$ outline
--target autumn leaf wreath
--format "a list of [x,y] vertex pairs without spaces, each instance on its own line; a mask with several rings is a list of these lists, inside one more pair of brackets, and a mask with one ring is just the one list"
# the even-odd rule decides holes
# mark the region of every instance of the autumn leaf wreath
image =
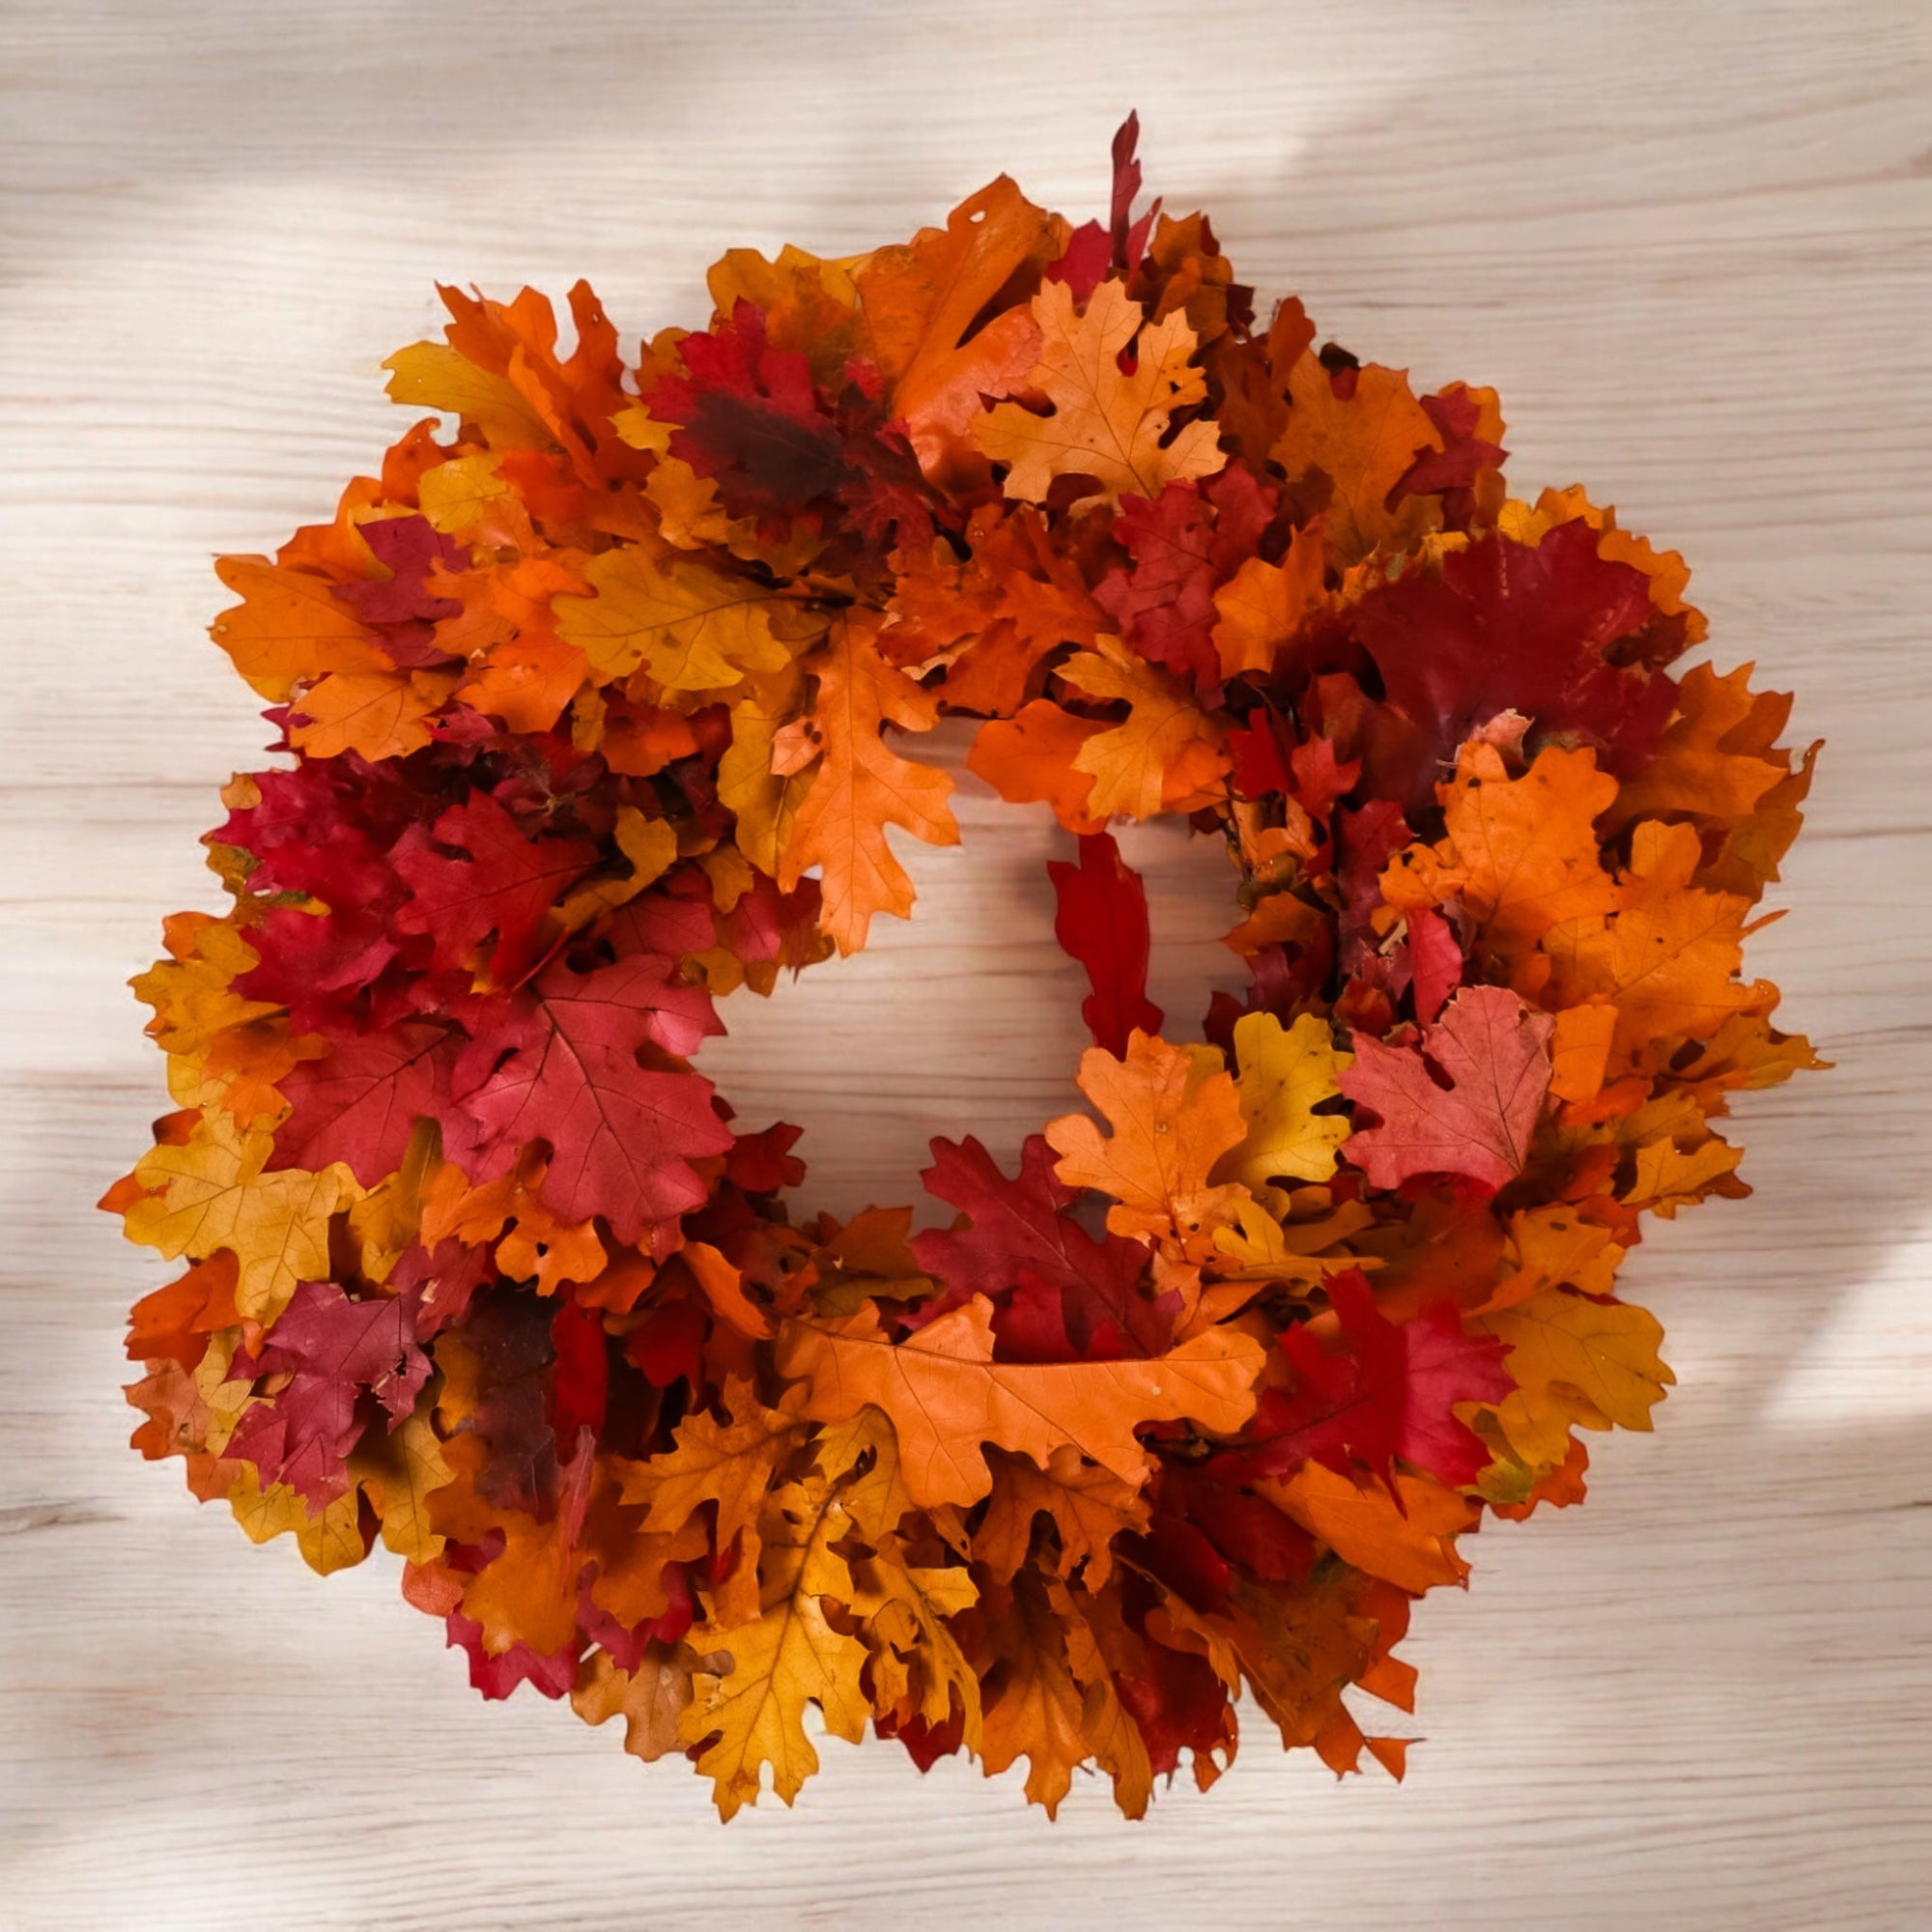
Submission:
[[[1137,215],[1132,124],[1118,141],[1111,220],[1073,227],[1000,178],[911,241],[846,261],[734,249],[712,270],[709,327],[659,333],[632,363],[587,286],[572,290],[570,354],[541,295],[500,303],[446,290],[447,337],[394,355],[389,394],[426,415],[274,559],[226,557],[216,639],[262,698],[294,762],[232,780],[208,851],[233,904],[166,922],[166,957],[139,979],[177,1108],[103,1204],[185,1273],[133,1309],[137,1446],[327,1573],[386,1547],[488,1698],[529,1685],[652,1757],[689,1755],[728,1817],[769,1782],[787,1803],[818,1762],[810,1730],[897,1738],[920,1767],[963,1750],[1052,1811],[1088,1765],[1133,1815],[1185,1756],[1205,1788],[1235,1755],[1238,1693],[1338,1772],[1368,1753],[1400,1776],[1405,1742],[1362,1731],[1350,1687],[1408,1710],[1415,1673],[1393,1655],[1417,1595],[1466,1576],[1462,1542],[1481,1521],[1583,1498],[1586,1429],[1645,1428],[1669,1380],[1656,1320],[1613,1292],[1645,1214],[1746,1190],[1714,1122],[1734,1094],[1818,1064],[1739,965],[1751,909],[1797,832],[1811,767],[1778,745],[1790,700],[1680,657],[1706,635],[1683,567],[1573,489],[1509,497],[1496,394],[1457,383],[1433,394],[1317,338],[1292,298],[1264,328],[1203,216]],[[886,828],[952,843],[951,779],[898,749],[948,713],[980,718],[969,768],[1009,802],[1049,808],[1079,848],[1054,869],[1060,939],[1092,980],[1076,1111],[1028,1140],[1010,1176],[977,1140],[935,1140],[923,1184],[956,1219],[912,1235],[910,1208],[804,1215],[792,1125],[746,1126],[693,1065],[726,995],[763,994],[914,903]],[[1148,906],[1106,826],[1179,813],[1229,872],[1248,994],[1215,996],[1201,1044],[1170,1041],[1147,997]]]

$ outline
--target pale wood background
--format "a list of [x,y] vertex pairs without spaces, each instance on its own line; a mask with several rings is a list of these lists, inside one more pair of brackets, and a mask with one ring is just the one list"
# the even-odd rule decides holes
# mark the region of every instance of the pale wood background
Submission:
[[[0,1128],[0,1924],[12,1927],[894,1927],[903,1924],[1433,1928],[1902,1928],[1932,1923],[1932,1176],[1927,490],[1932,423],[1932,17],[1918,1],[1342,5],[597,4],[68,0],[0,7],[0,750],[5,985]],[[248,696],[200,632],[219,602],[211,554],[270,548],[395,432],[376,363],[433,321],[432,279],[557,291],[585,271],[631,332],[701,314],[701,269],[728,243],[851,250],[906,234],[1000,168],[1076,214],[1103,205],[1110,129],[1137,102],[1152,185],[1181,210],[1205,203],[1248,280],[1303,293],[1323,328],[1378,359],[1501,386],[1520,489],[1578,479],[1694,560],[1719,656],[1799,689],[1798,733],[1830,735],[1813,817],[1755,956],[1838,1068],[1744,1106],[1755,1196],[1658,1229],[1627,1281],[1666,1321],[1680,1379],[1656,1436],[1600,1448],[1586,1510],[1481,1536],[1473,1589],[1418,1611],[1422,1747],[1403,1788],[1281,1759],[1261,1733],[1215,1793],[1176,1790],[1136,1829],[1085,1784],[1051,1831],[1004,1781],[835,1744],[803,1803],[718,1830],[684,1766],[643,1767],[533,1694],[485,1708],[378,1558],[324,1583],[125,1450],[121,1315],[161,1273],[88,1208],[166,1102],[124,980],[152,956],[162,912],[213,898],[194,840],[261,740]],[[971,799],[963,852],[913,855],[925,916],[757,1011],[714,1057],[746,1107],[802,1120],[827,1205],[908,1199],[927,1134],[975,1127],[1009,1157],[1024,1130],[1066,1107],[1076,980],[1052,947],[1038,827]],[[1157,886],[1160,998],[1190,1016],[1206,1003],[1219,879],[1159,837],[1132,841]]]

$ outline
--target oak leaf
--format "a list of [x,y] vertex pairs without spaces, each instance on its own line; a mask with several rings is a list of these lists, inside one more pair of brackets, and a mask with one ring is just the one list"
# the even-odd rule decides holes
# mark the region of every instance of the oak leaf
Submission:
[[886,826],[899,825],[929,844],[950,845],[958,841],[957,825],[946,802],[953,783],[943,772],[901,758],[882,741],[887,724],[923,732],[935,723],[938,701],[879,656],[875,624],[849,613],[835,621],[823,648],[809,662],[818,680],[812,717],[821,758],[780,856],[779,884],[790,892],[810,867],[821,867],[822,926],[846,955],[862,948],[874,913],[909,917],[914,897],[912,883],[888,844]]
[[992,1458],[993,1481],[985,1511],[973,1535],[973,1554],[1000,1583],[1009,1582],[1028,1558],[1037,1519],[1045,1515],[1055,1530],[1059,1551],[1054,1573],[1066,1579],[1084,1565],[1084,1584],[1092,1592],[1104,1587],[1113,1570],[1113,1538],[1146,1528],[1151,1508],[1134,1487],[1084,1458],[1071,1443],[1055,1448],[1043,1467],[1025,1458],[996,1451]]
[[1292,483],[1315,469],[1332,485],[1322,519],[1322,535],[1342,564],[1352,564],[1379,545],[1417,534],[1427,526],[1423,504],[1415,497],[1389,510],[1388,499],[1418,455],[1440,445],[1436,427],[1409,388],[1406,372],[1368,363],[1335,376],[1311,353],[1304,351],[1289,373],[1291,406],[1286,426],[1269,454]]
[[898,1433],[905,1483],[915,1504],[974,1503],[989,1492],[993,1478],[980,1445],[991,1442],[1046,1465],[1056,1448],[1068,1443],[1124,1482],[1137,1486],[1147,1475],[1147,1456],[1133,1432],[1147,1422],[1189,1418],[1216,1433],[1236,1429],[1252,1410],[1262,1348],[1249,1336],[1226,1329],[1208,1330],[1162,1356],[1146,1360],[1037,1365],[995,1362],[991,1302],[980,1295],[895,1344],[880,1328],[872,1307],[825,1325],[794,1320],[781,1331],[777,1348],[781,1372],[811,1381],[805,1413],[830,1419],[869,1402],[889,1415]]
[[[1032,312],[1040,333],[1039,358],[1029,378],[1054,407],[1051,416],[1037,416],[1016,403],[1004,403],[972,425],[975,439],[989,458],[1009,464],[1005,495],[1040,503],[1061,475],[1084,477],[1110,502],[1127,495],[1152,498],[1171,480],[1212,473],[1225,464],[1213,422],[1196,419],[1168,440],[1171,413],[1205,399],[1205,376],[1191,361],[1196,337],[1181,313],[1151,325],[1117,279],[1096,286],[1082,316],[1069,284],[1047,280],[1033,300]],[[1123,374],[1119,357],[1131,341],[1136,345],[1133,370]]]
[[1237,1090],[1246,1134],[1236,1149],[1223,1159],[1219,1171],[1259,1196],[1272,1183],[1286,1179],[1323,1181],[1335,1172],[1338,1147],[1350,1136],[1350,1122],[1340,1112],[1316,1113],[1317,1107],[1339,1096],[1338,1075],[1352,1064],[1352,1056],[1336,1048],[1330,1025],[1314,1014],[1301,1014],[1286,1029],[1272,1013],[1243,1014],[1234,1028],[1234,1045],[1239,1071]]
[[[707,1503],[715,1505],[714,1546],[721,1557],[735,1549],[737,1565],[720,1602],[720,1615],[735,1622],[755,1614],[759,1550],[758,1524],[775,1470],[800,1448],[809,1431],[799,1391],[788,1391],[780,1409],[764,1408],[748,1380],[733,1380],[724,1386],[724,1403],[729,1421],[721,1422],[700,1408],[687,1416],[674,1434],[674,1448],[644,1460],[621,1464],[621,1492],[624,1502],[648,1506],[643,1528],[663,1535],[676,1531]],[[754,1601],[743,1602],[746,1589]]]
[[1067,1184],[1094,1188],[1113,1198],[1106,1224],[1114,1234],[1196,1243],[1231,1219],[1247,1190],[1237,1183],[1210,1184],[1208,1178],[1221,1158],[1248,1136],[1236,1088],[1212,1050],[1180,1048],[1135,1031],[1122,1059],[1092,1048],[1080,1060],[1079,1086],[1114,1128],[1107,1136],[1086,1116],[1070,1114],[1048,1124],[1045,1137],[1061,1156],[1057,1172]]
[[349,1169],[338,1162],[315,1173],[298,1170],[266,1171],[275,1144],[267,1129],[241,1130],[225,1114],[203,1119],[185,1145],[159,1144],[139,1161],[134,1176],[145,1192],[126,1212],[128,1238],[156,1248],[166,1259],[204,1259],[225,1248],[237,1257],[236,1305],[244,1318],[267,1325],[276,1320],[302,1280],[326,1280],[329,1273],[327,1228],[331,1215],[356,1199],[360,1191]]
[[1508,1372],[1518,1388],[1496,1409],[1508,1441],[1527,1463],[1541,1466],[1562,1462],[1573,1425],[1601,1430],[1613,1426],[1647,1431],[1653,1426],[1649,1412],[1675,1378],[1658,1355],[1662,1327],[1649,1312],[1624,1304],[1594,1299],[1556,1287],[1519,1305],[1478,1318],[1474,1324],[1509,1346]]
[[1461,1583],[1469,1567],[1456,1550],[1454,1537],[1475,1521],[1476,1506],[1454,1491],[1429,1479],[1397,1472],[1392,1488],[1375,1476],[1339,1473],[1312,1460],[1285,1481],[1262,1480],[1255,1489],[1354,1567],[1418,1594],[1444,1583]]
[[864,1643],[829,1622],[823,1603],[850,1604],[856,1589],[849,1564],[836,1549],[851,1522],[835,1488],[818,1479],[783,1486],[774,1496],[765,1521],[761,1611],[754,1620],[703,1632],[706,1647],[729,1655],[729,1669],[697,1671],[693,1701],[680,1719],[679,1738],[696,1755],[698,1771],[712,1778],[719,1815],[727,1820],[759,1794],[764,1765],[771,1765],[777,1795],[789,1805],[819,1762],[803,1723],[807,1703],[817,1703],[828,1732],[858,1743],[872,1713],[861,1680],[869,1656]]

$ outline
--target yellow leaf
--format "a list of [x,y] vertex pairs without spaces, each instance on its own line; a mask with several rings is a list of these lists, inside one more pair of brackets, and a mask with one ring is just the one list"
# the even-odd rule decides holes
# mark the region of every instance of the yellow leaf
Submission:
[[442,1554],[445,1539],[432,1528],[429,1495],[454,1482],[456,1473],[443,1456],[441,1443],[426,1411],[409,1414],[394,1431],[371,1426],[349,1460],[352,1473],[368,1492],[381,1519],[381,1535],[386,1548],[417,1565],[432,1562]]
[[[973,425],[975,438],[987,456],[1009,465],[1004,494],[1040,503],[1061,474],[1091,478],[1106,500],[1117,503],[1124,494],[1151,499],[1169,481],[1217,472],[1226,462],[1212,420],[1193,420],[1163,447],[1171,412],[1205,399],[1205,376],[1190,360],[1197,339],[1180,311],[1144,327],[1144,312],[1116,278],[1095,287],[1084,316],[1077,315],[1069,283],[1044,281],[1031,305],[1040,335],[1039,358],[1029,379],[1054,405],[1054,414],[1042,417],[1014,403],[1004,403]],[[1122,374],[1118,357],[1139,331],[1132,375]]]
[[1496,1409],[1509,1442],[1525,1463],[1538,1467],[1560,1463],[1566,1453],[1570,1427],[1651,1429],[1650,1411],[1675,1378],[1657,1354],[1663,1331],[1654,1316],[1636,1307],[1597,1301],[1554,1288],[1520,1305],[1477,1318],[1471,1325],[1510,1345],[1504,1367],[1519,1387]]
[[680,1720],[679,1740],[697,1749],[697,1769],[713,1779],[717,1807],[724,1820],[759,1795],[764,1765],[772,1766],[776,1793],[788,1805],[819,1762],[802,1723],[807,1703],[817,1703],[830,1733],[858,1743],[872,1713],[860,1679],[869,1654],[862,1641],[834,1628],[825,1615],[823,1599],[849,1604],[855,1587],[848,1564],[833,1548],[850,1529],[850,1520],[837,1494],[820,1483],[786,1485],[776,1496],[765,1526],[764,1609],[754,1619],[732,1627],[704,1629],[704,1646],[730,1655],[728,1670],[697,1673],[694,1699]]
[[1351,1122],[1344,1114],[1317,1115],[1314,1107],[1338,1095],[1337,1073],[1352,1064],[1352,1055],[1337,1050],[1329,1023],[1311,1013],[1300,1014],[1289,1030],[1271,1013],[1256,1012],[1240,1017],[1234,1030],[1235,1052],[1240,1070],[1237,1086],[1240,1111],[1247,1124],[1246,1137],[1217,1170],[1258,1195],[1279,1179],[1324,1181],[1336,1172],[1338,1145],[1350,1133]]
[[856,1592],[848,1606],[863,1621],[874,1648],[874,1678],[906,1676],[905,1688],[882,1707],[890,1710],[909,1696],[913,1709],[931,1725],[949,1720],[955,1697],[964,1719],[964,1745],[976,1754],[981,1743],[980,1685],[947,1619],[974,1606],[980,1594],[964,1566],[928,1567],[915,1564],[897,1539],[889,1537],[875,1554],[857,1560],[854,1572]]
[[453,536],[475,526],[489,504],[510,497],[512,489],[497,475],[496,456],[481,453],[453,459],[425,471],[418,484],[417,497],[422,513],[436,530]]
[[203,1118],[185,1146],[156,1145],[138,1164],[134,1176],[151,1196],[131,1205],[125,1219],[128,1239],[156,1248],[167,1259],[207,1257],[225,1247],[238,1257],[236,1306],[245,1318],[269,1325],[282,1313],[299,1281],[329,1279],[327,1226],[333,1212],[360,1198],[362,1191],[342,1162],[315,1174],[296,1168],[264,1173],[274,1140],[266,1128],[243,1133],[225,1113]]
[[260,1487],[258,1470],[243,1463],[242,1478],[227,1497],[237,1522],[253,1543],[261,1544],[286,1532],[294,1534],[303,1561],[314,1571],[325,1576],[360,1564],[368,1554],[359,1530],[359,1494],[354,1487],[312,1517],[305,1499],[287,1484],[277,1482],[265,1491]]
[[1168,674],[1131,653],[1117,636],[1102,635],[1095,651],[1077,653],[1059,668],[1062,678],[1093,697],[1129,704],[1128,719],[1087,739],[1072,760],[1075,769],[1094,775],[1095,782],[1083,810],[1098,821],[1118,812],[1140,820],[1151,817],[1175,801],[1175,791],[1195,792],[1228,768],[1218,725]]
[[781,669],[792,654],[774,624],[785,619],[788,633],[800,629],[799,606],[747,578],[732,577],[672,551],[660,553],[635,542],[589,558],[582,572],[596,595],[555,597],[553,606],[560,637],[582,649],[600,682],[628,677],[640,667],[667,691],[717,691],[740,684],[746,674]]
[[482,369],[456,349],[423,341],[396,353],[382,365],[391,373],[386,394],[397,403],[452,413],[464,424],[474,424],[493,447],[553,447],[555,440],[532,404],[509,380]]

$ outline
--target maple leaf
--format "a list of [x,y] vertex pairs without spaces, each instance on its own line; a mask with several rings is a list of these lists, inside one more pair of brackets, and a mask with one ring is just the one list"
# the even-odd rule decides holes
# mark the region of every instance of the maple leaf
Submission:
[[[1180,313],[1151,325],[1117,279],[1095,287],[1083,315],[1076,313],[1071,287],[1046,281],[1033,299],[1032,312],[1040,333],[1039,358],[1029,379],[1054,406],[1051,416],[1037,416],[1016,403],[1004,403],[972,425],[976,441],[991,459],[1009,464],[1005,495],[1041,503],[1061,474],[1088,478],[1101,496],[1116,503],[1124,494],[1151,498],[1171,480],[1212,473],[1226,462],[1212,421],[1191,421],[1167,442],[1171,413],[1205,399],[1205,376],[1190,360],[1197,339]],[[1119,357],[1132,341],[1136,356],[1131,374],[1123,374]]]
[[1339,1095],[1338,1075],[1352,1063],[1352,1055],[1336,1050],[1330,1026],[1313,1014],[1301,1014],[1288,1030],[1271,1013],[1245,1014],[1234,1027],[1234,1045],[1240,1071],[1237,1087],[1246,1136],[1218,1170],[1258,1196],[1278,1179],[1325,1180],[1335,1172],[1337,1148],[1350,1136],[1350,1122],[1339,1113],[1318,1114],[1315,1108]]
[[713,1085],[696,1074],[644,1065],[638,1056],[646,1043],[688,1053],[707,1034],[722,1031],[701,989],[684,985],[672,961],[645,952],[581,975],[561,961],[545,970],[494,1033],[485,1033],[466,1053],[456,1078],[458,1104],[482,1131],[477,1176],[486,1179],[508,1169],[523,1147],[541,1138],[552,1151],[541,1192],[546,1205],[567,1222],[604,1216],[620,1241],[666,1240],[679,1214],[703,1203],[708,1190],[689,1162],[729,1151],[733,1136],[712,1105]]
[[317,1173],[297,1170],[266,1171],[274,1144],[268,1130],[241,1130],[225,1114],[203,1118],[185,1145],[158,1144],[136,1165],[135,1178],[144,1193],[126,1212],[128,1238],[156,1248],[166,1259],[204,1258],[225,1249],[237,1258],[236,1306],[244,1318],[268,1325],[284,1310],[300,1280],[326,1280],[329,1272],[327,1234],[330,1215],[356,1199],[360,1191],[347,1167],[335,1163]]
[[1115,1130],[1104,1137],[1090,1117],[1071,1114],[1049,1123],[1045,1137],[1061,1157],[1056,1171],[1068,1185],[1092,1187],[1113,1198],[1106,1224],[1117,1235],[1195,1241],[1228,1221],[1247,1191],[1238,1184],[1209,1185],[1208,1173],[1247,1133],[1236,1088],[1212,1049],[1185,1049],[1136,1031],[1122,1059],[1093,1048],[1082,1056],[1077,1083]]
[[1047,866],[1057,897],[1055,935],[1063,950],[1082,963],[1093,988],[1081,1010],[1097,1046],[1118,1057],[1125,1053],[1128,1037],[1136,1029],[1151,1035],[1157,1033],[1164,1015],[1145,995],[1151,944],[1146,895],[1140,877],[1125,866],[1112,838],[1102,834],[1079,840],[1079,867],[1057,861]]
[[846,955],[862,948],[873,914],[882,911],[907,918],[913,902],[912,883],[886,841],[886,825],[897,824],[931,845],[956,844],[959,831],[946,801],[953,785],[948,775],[898,757],[882,741],[886,723],[916,730],[930,729],[938,702],[881,658],[875,644],[876,625],[852,613],[836,620],[823,649],[810,661],[818,681],[813,715],[821,759],[781,855],[778,876],[781,890],[792,891],[810,867],[821,867],[822,927]]
[[980,1445],[989,1441],[1046,1464],[1056,1447],[1068,1443],[1129,1485],[1144,1481],[1148,1462],[1133,1431],[1144,1423],[1188,1417],[1219,1433],[1237,1428],[1253,1408],[1252,1382],[1262,1357],[1259,1343],[1235,1331],[1212,1328],[1155,1359],[1042,1365],[995,1363],[991,1301],[980,1295],[894,1345],[869,1306],[827,1327],[794,1319],[780,1333],[777,1356],[781,1373],[810,1379],[806,1414],[828,1418],[847,1414],[860,1403],[873,1403],[890,1417],[898,1433],[906,1486],[921,1507],[970,1503],[988,1493],[992,1478]]
[[[1357,1107],[1374,1111],[1379,1123],[1357,1129],[1343,1145],[1342,1152],[1378,1187],[1393,1188],[1416,1174],[1461,1174],[1496,1188],[1521,1170],[1549,1083],[1551,1021],[1503,987],[1462,988],[1416,1046],[1397,1047],[1358,1035],[1353,1065],[1339,1075],[1340,1091]],[[1446,1087],[1432,1076],[1431,1064],[1441,1070]]]
[[339,1160],[364,1187],[373,1187],[400,1167],[416,1122],[441,1119],[448,1102],[459,1037],[446,1028],[427,1022],[403,1022],[392,1028],[333,1040],[326,1058],[298,1062],[279,1082],[292,1110],[274,1131],[274,1150],[267,1164],[269,1172],[297,1168],[320,1171]]

